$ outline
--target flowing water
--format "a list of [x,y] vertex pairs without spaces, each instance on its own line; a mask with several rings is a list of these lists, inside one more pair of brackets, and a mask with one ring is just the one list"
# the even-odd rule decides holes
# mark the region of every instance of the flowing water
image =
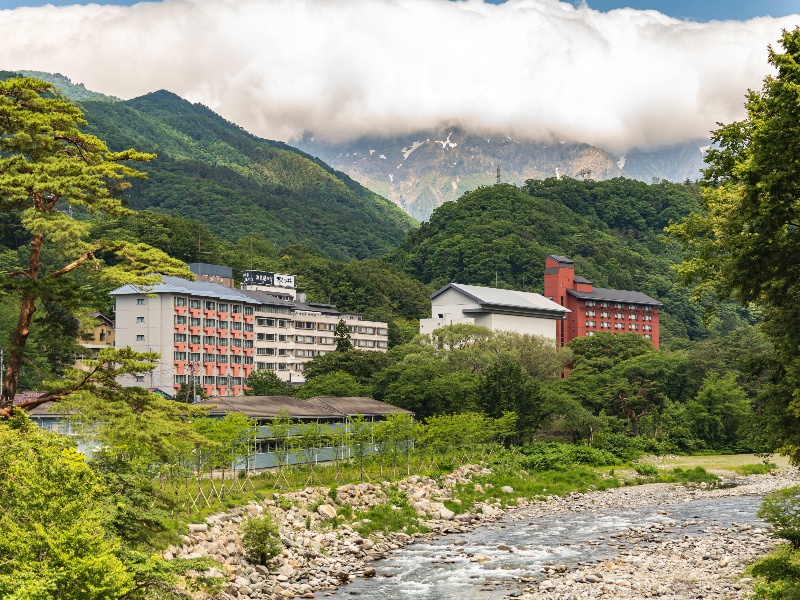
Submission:
[[[700,500],[667,506],[651,505],[628,509],[610,508],[558,514],[525,520],[523,512],[511,512],[504,520],[464,533],[413,544],[392,553],[389,558],[372,563],[378,575],[371,579],[358,579],[334,592],[317,593],[316,597],[351,598],[355,596],[385,600],[489,600],[520,593],[530,577],[541,576],[544,566],[565,565],[570,568],[607,560],[621,551],[658,543],[645,535],[634,544],[610,537],[629,528],[657,522],[679,521],[682,527],[658,537],[701,536],[706,528],[737,523],[760,523],[755,514],[761,501],[761,496],[739,496]],[[471,562],[470,557],[479,554],[491,558],[487,563]],[[497,549],[500,544],[512,547],[513,551]]]

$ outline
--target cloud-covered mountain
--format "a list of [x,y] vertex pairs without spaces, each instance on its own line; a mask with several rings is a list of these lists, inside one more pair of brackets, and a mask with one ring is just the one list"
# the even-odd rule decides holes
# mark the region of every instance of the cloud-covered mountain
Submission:
[[459,127],[444,127],[438,129],[388,137],[366,136],[349,142],[329,143],[307,136],[293,144],[345,173],[382,196],[390,199],[418,220],[427,220],[433,210],[444,202],[457,199],[467,191],[496,182],[498,166],[502,182],[520,184],[527,180],[562,176],[600,180],[623,176],[650,182],[655,178],[676,181],[699,178],[703,155],[700,148],[707,142],[699,141],[648,152],[633,150],[622,156],[616,156],[589,144],[555,140],[545,142],[514,138],[501,134],[479,134],[466,131]]

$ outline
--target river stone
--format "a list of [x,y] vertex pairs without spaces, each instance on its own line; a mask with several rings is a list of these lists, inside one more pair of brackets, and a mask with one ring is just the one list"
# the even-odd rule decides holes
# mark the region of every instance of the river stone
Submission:
[[365,567],[363,573],[365,578],[366,577],[373,577],[377,574],[375,568],[371,567]]
[[332,519],[336,518],[337,514],[336,509],[332,506],[328,504],[321,504],[317,509],[318,514],[327,519]]
[[503,493],[512,493],[514,492],[514,488],[510,486],[504,486],[500,488]]
[[189,524],[188,529],[190,533],[194,533],[207,532],[208,530],[208,524],[204,523],[200,524]]

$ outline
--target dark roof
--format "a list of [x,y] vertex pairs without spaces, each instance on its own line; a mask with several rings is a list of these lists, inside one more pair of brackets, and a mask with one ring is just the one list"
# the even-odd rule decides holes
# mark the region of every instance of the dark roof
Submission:
[[567,290],[569,294],[579,299],[586,300],[596,300],[656,306],[664,306],[661,302],[650,297],[643,293],[634,291],[609,289],[603,288],[595,288],[590,292],[584,292],[571,289]]
[[252,299],[239,290],[226,287],[216,283],[199,281],[191,281],[178,277],[162,275],[162,282],[149,286],[139,286],[131,284],[124,285],[112,291],[110,295],[156,294],[167,293],[215,298],[221,300],[253,303]]
[[221,414],[229,412],[241,412],[252,418],[267,418],[276,417],[283,409],[291,418],[339,418],[355,415],[374,416],[398,413],[414,414],[409,411],[369,398],[354,397],[338,398],[334,397],[312,398],[305,400],[287,396],[226,396],[222,397],[213,397],[195,404],[197,406],[217,406],[211,410],[211,414]]
[[308,399],[308,402],[314,403],[322,407],[329,407],[337,411],[343,415],[352,416],[357,415],[374,416],[401,413],[404,414],[414,414],[413,412],[379,401],[366,397],[315,397]]
[[285,306],[291,309],[295,308],[295,303],[291,301],[288,301],[271,294],[265,292],[254,290],[236,290],[261,304]]
[[581,276],[575,276],[573,280],[575,284],[576,283],[591,284],[594,283],[590,280]]
[[556,255],[548,255],[547,259],[548,258],[550,258],[561,264],[570,265],[574,265],[574,261],[564,256]]

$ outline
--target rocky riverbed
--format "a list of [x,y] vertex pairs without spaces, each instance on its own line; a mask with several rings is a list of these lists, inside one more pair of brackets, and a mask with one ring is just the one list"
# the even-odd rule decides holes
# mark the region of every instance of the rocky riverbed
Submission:
[[[510,581],[498,581],[488,584],[493,596],[568,600],[597,597],[618,598],[668,597],[677,598],[739,598],[749,592],[748,580],[737,580],[745,564],[767,552],[775,543],[764,530],[745,521],[721,523],[695,514],[672,519],[670,506],[741,496],[760,496],[780,487],[797,484],[795,471],[739,478],[735,487],[713,489],[659,484],[627,487],[560,498],[552,497],[503,512],[497,504],[477,505],[475,513],[456,515],[445,507],[455,484],[468,482],[482,468],[468,465],[437,482],[426,477],[412,477],[398,483],[431,532],[424,534],[377,534],[364,538],[356,532],[359,522],[337,524],[339,508],[347,505],[357,512],[389,500],[390,484],[364,484],[339,486],[333,498],[327,488],[310,488],[208,517],[205,523],[192,525],[181,547],[171,547],[165,557],[211,556],[221,564],[215,573],[229,580],[219,600],[271,598],[315,597],[315,592],[325,592],[361,577],[378,577],[375,584],[392,573],[384,573],[378,560],[392,556],[412,542],[444,536],[452,540],[452,563],[461,560],[487,568],[504,553],[517,554],[524,564],[524,552],[503,542],[503,535],[498,533],[496,551],[482,555],[459,545],[459,536],[483,524],[483,529],[515,530],[557,515],[591,516],[618,512],[623,515],[638,507],[657,507],[663,515],[658,521],[623,528],[604,539],[586,542],[597,545],[601,559],[568,565],[539,563]],[[250,564],[243,558],[239,528],[244,519],[269,511],[279,526],[285,550],[272,569]],[[357,586],[366,596],[371,582]],[[569,545],[570,533],[563,532],[564,542]]]

